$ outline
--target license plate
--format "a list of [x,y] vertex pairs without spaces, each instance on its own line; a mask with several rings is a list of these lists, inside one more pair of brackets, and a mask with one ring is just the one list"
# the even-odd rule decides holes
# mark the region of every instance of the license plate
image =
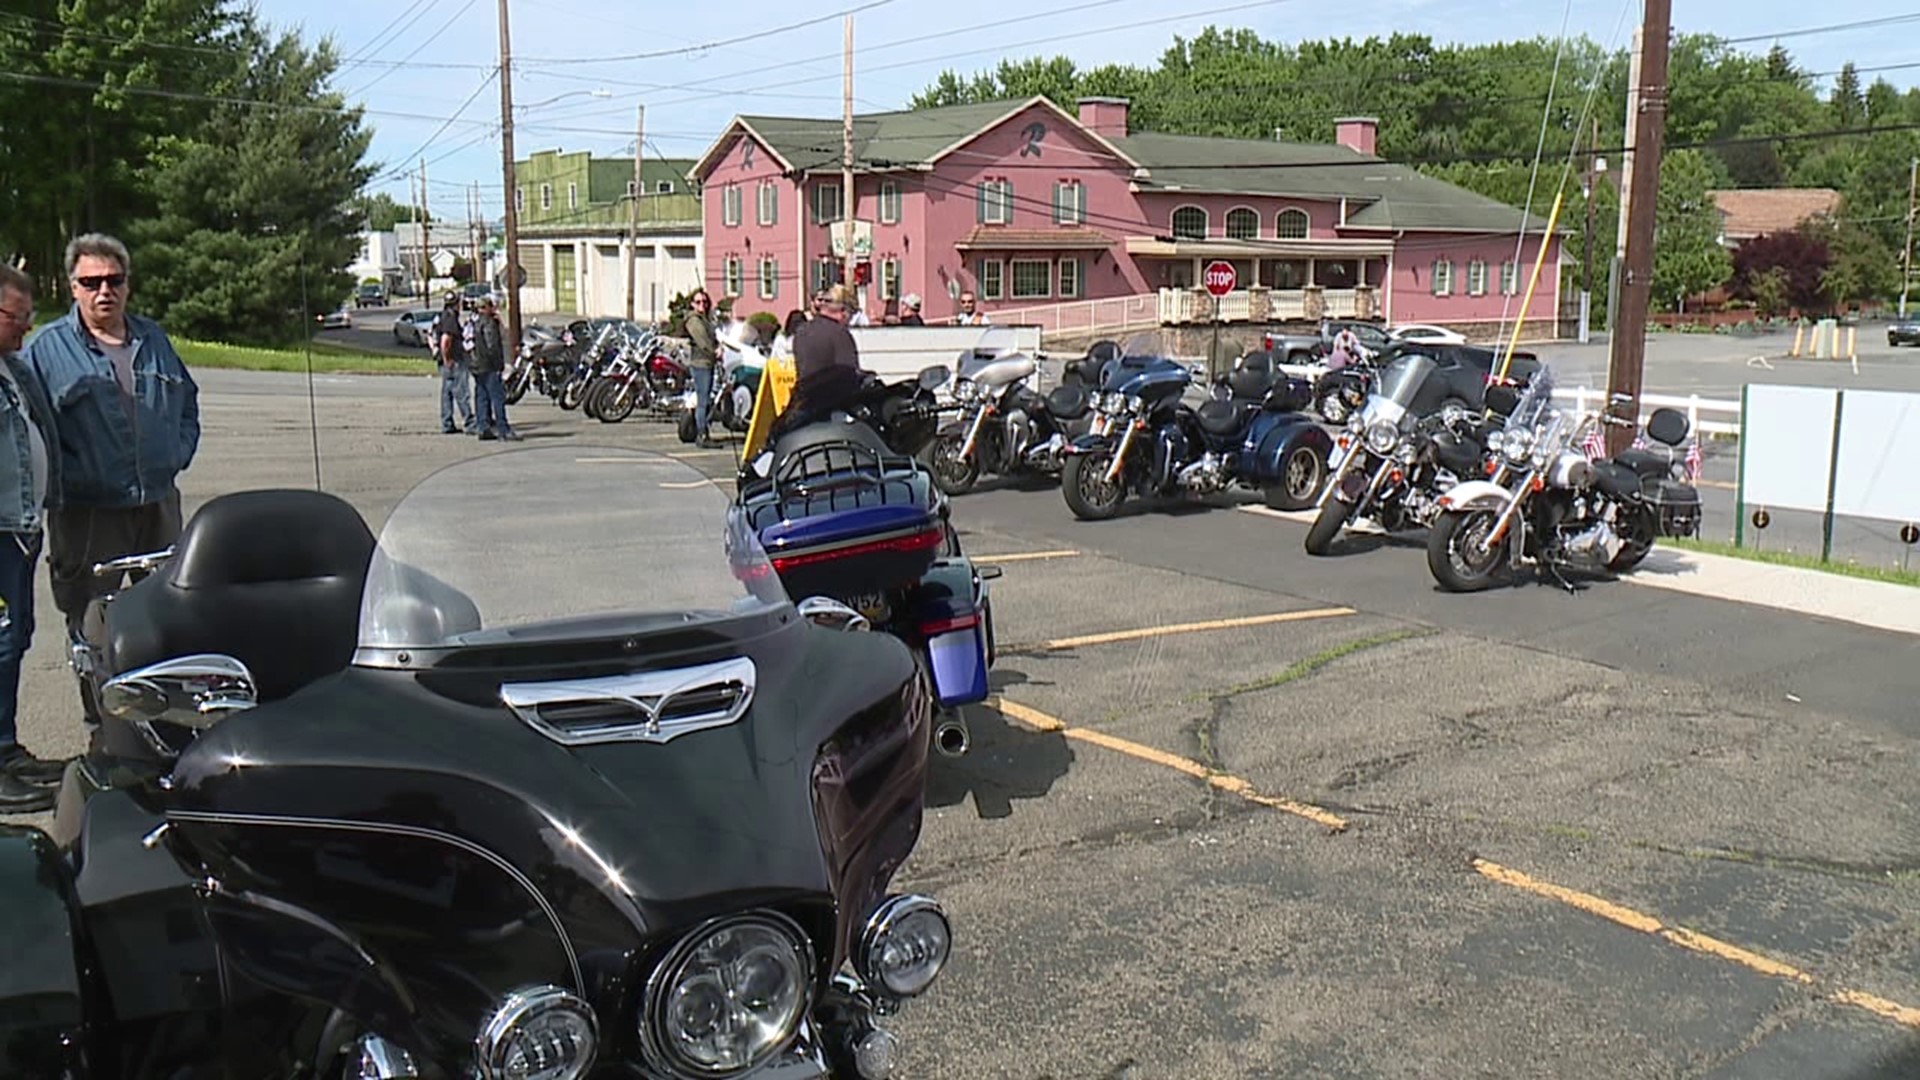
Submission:
[[879,593],[851,595],[846,601],[848,606],[871,619],[878,618],[884,614],[887,606],[884,595]]

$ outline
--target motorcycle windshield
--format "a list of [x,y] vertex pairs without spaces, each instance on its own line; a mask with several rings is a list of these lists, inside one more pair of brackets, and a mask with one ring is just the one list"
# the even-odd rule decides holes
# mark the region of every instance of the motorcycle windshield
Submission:
[[1555,382],[1552,367],[1543,363],[1529,380],[1507,421],[1506,427],[1518,430],[1530,430],[1547,418],[1548,413],[1552,408],[1552,398]]
[[1412,407],[1419,392],[1437,367],[1432,358],[1416,353],[1407,353],[1396,358],[1379,371],[1375,393],[1406,410]]
[[359,618],[359,645],[366,650],[425,649],[541,642],[670,628],[769,613],[790,603],[762,547],[721,490],[683,462],[661,455],[626,450],[571,447],[515,450],[457,463],[435,472],[412,489],[387,517],[369,567]]
[[990,325],[982,328],[979,339],[961,352],[957,359],[956,369],[959,376],[970,379],[986,368],[1004,358],[1017,355],[1020,351],[1016,333],[1011,327]]

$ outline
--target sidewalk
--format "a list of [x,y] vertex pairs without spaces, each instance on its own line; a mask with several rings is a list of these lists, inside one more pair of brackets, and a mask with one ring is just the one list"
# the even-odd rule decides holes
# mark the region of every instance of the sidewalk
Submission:
[[1636,571],[1621,578],[1631,583],[1818,616],[1901,633],[1920,635],[1920,588],[1817,571],[1658,546]]

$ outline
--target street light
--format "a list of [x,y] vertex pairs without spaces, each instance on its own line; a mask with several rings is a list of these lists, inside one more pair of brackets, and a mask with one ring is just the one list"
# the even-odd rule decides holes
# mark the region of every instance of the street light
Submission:
[[529,110],[543,107],[574,96],[585,96],[604,99],[613,96],[611,91],[603,88],[598,88],[590,90],[580,90],[570,91],[535,103],[516,106],[522,110]]

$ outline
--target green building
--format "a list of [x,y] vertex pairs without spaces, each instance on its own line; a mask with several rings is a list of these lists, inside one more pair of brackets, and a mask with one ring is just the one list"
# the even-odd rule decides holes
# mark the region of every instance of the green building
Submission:
[[636,319],[665,318],[670,298],[700,285],[703,264],[702,219],[698,188],[689,177],[693,160],[647,158],[642,165],[640,190],[636,193],[632,158],[595,158],[588,152],[555,150],[542,150],[515,162],[515,196],[519,230],[519,261],[528,273],[521,300],[525,311],[537,314],[624,315],[631,272]]

